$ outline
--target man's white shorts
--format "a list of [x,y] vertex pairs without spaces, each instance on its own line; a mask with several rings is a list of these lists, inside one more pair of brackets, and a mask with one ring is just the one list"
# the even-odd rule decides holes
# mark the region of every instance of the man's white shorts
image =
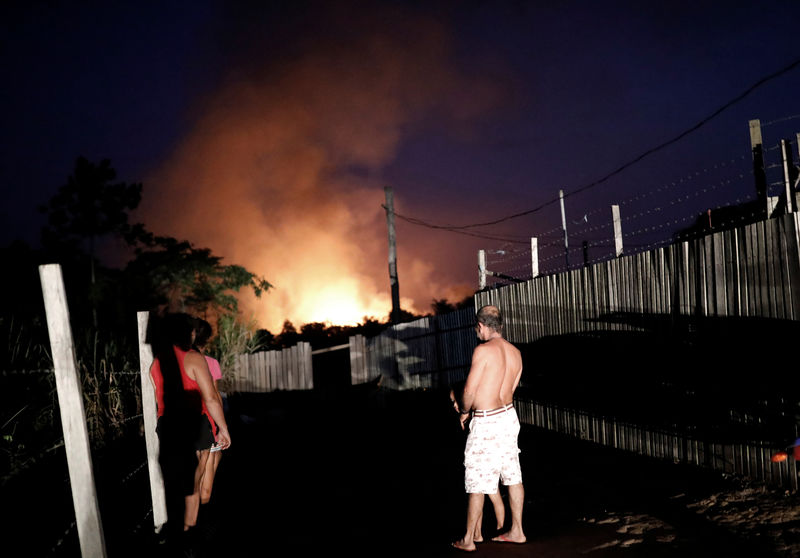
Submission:
[[464,463],[465,467],[465,489],[467,493],[493,494],[497,492],[498,482],[508,485],[520,484],[522,480],[517,439],[520,430],[520,426],[516,412],[512,406],[505,411],[489,416],[480,416],[480,412],[474,413],[469,426],[469,434],[466,442]]

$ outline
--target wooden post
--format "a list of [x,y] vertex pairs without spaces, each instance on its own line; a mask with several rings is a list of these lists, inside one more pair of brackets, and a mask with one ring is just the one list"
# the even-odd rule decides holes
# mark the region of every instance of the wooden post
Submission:
[[564,234],[564,238],[565,260],[567,269],[569,269],[569,254],[568,237],[565,213],[564,197],[563,190],[560,190],[559,193],[560,199],[560,203],[562,222],[562,227]]
[[302,352],[304,372],[304,383],[302,387],[303,389],[310,390],[314,388],[313,373],[313,363],[311,346],[309,342],[304,342],[302,345]]
[[621,223],[619,205],[612,205],[612,216],[614,232],[615,246],[615,253],[616,257],[620,257],[623,253],[623,240],[621,228]]
[[363,335],[355,335],[348,337],[350,357],[351,381],[351,385],[355,385],[365,383],[369,380],[367,369],[366,350],[366,341]]
[[88,432],[86,423],[81,385],[69,319],[69,314],[61,269],[59,264],[48,264],[39,267],[52,355],[55,371],[56,384],[74,508],[82,558],[104,558],[106,554],[104,536],[96,492]]
[[152,349],[146,338],[149,319],[149,312],[138,312],[137,314],[142,408],[150,485],[150,491],[152,503],[154,529],[158,533],[167,521],[166,500],[164,482],[159,460],[160,445],[156,431],[157,421],[157,415],[155,391],[150,376],[150,367],[153,361]]
[[486,258],[484,250],[479,250],[478,255],[479,281],[479,290],[483,290],[486,286]]
[[388,230],[389,250],[389,270],[391,290],[392,305],[391,318],[392,323],[399,323],[400,319],[400,310],[399,287],[397,271],[396,254],[396,239],[394,219],[393,192],[391,187],[385,187],[386,213]]
[[784,181],[786,205],[786,213],[794,213],[797,209],[795,206],[794,184],[795,176],[797,172],[794,166],[791,148],[791,142],[782,138],[781,142],[782,162]]
[[539,276],[539,269],[538,246],[538,239],[535,237],[531,237],[531,246],[532,268],[532,278],[535,278]]
[[[794,202],[794,206],[796,211],[800,210],[800,202],[798,199],[798,195],[800,195],[800,192],[798,192],[798,188],[800,185],[800,174],[798,171],[798,167],[793,165],[792,170],[794,179],[793,180]],[[800,157],[800,132],[796,134],[796,144],[798,152],[798,156]]]
[[753,173],[755,182],[757,197],[760,203],[761,208],[758,213],[765,212],[757,216],[759,221],[770,216],[772,210],[768,207],[767,192],[767,182],[766,177],[760,120],[755,119],[749,121],[749,125],[751,142],[751,149],[753,164]]

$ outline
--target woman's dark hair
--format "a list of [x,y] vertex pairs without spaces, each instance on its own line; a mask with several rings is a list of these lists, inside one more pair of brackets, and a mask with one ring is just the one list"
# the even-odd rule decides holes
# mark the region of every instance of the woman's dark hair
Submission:
[[195,347],[204,347],[208,342],[212,334],[212,327],[205,319],[195,318],[195,339],[194,343]]
[[[155,357],[158,361],[163,379],[164,401],[163,417],[169,417],[169,423],[177,430],[183,431],[191,427],[192,420],[202,411],[202,405],[198,394],[184,391],[181,369],[175,351],[176,347],[183,351],[189,351],[192,347],[192,335],[195,325],[195,319],[187,314],[183,313],[172,313],[156,319],[152,326],[150,343]],[[181,434],[175,433],[180,436],[191,434]]]

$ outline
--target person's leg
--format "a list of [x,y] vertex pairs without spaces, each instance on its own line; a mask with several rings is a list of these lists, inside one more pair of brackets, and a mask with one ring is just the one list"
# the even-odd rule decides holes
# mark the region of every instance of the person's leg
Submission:
[[200,490],[200,503],[205,504],[209,502],[212,492],[215,476],[221,456],[221,451],[210,453],[210,454],[207,460],[205,471],[203,475]]
[[523,543],[527,540],[522,527],[522,514],[524,502],[524,488],[522,483],[513,485],[508,486],[509,500],[509,504],[511,511],[511,528],[505,533],[504,533],[492,539],[497,542],[506,542]]
[[[505,520],[505,508],[498,486],[498,491],[492,494],[487,494],[492,504],[496,519],[496,532],[499,532],[503,528]],[[484,540],[482,535],[483,505],[481,505],[479,516],[476,525],[473,537],[474,542],[478,543]]]
[[496,493],[488,495],[493,507],[496,519],[496,523],[498,531],[503,528],[505,521],[505,508],[498,486],[498,490]]
[[480,493],[470,493],[468,503],[467,522],[465,536],[461,539],[451,545],[459,550],[472,551],[476,550],[474,535],[477,523],[482,514],[482,509],[484,501],[484,494]]
[[196,451],[198,463],[194,473],[194,493],[185,497],[184,524],[184,531],[196,526],[199,509],[200,499],[200,488],[206,468],[209,452],[208,450]]
[[473,533],[473,542],[478,543],[483,542],[482,529],[483,511],[484,505],[484,501],[482,501],[478,512],[478,516],[475,523],[475,527]]

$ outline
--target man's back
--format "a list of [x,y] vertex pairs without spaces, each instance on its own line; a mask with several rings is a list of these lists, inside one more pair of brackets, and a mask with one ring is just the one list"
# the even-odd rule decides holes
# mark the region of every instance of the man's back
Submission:
[[493,409],[513,402],[513,394],[520,380],[522,369],[522,363],[520,351],[510,343],[499,337],[496,337],[479,346],[475,350],[474,359],[480,368],[479,380],[475,388],[474,409]]

